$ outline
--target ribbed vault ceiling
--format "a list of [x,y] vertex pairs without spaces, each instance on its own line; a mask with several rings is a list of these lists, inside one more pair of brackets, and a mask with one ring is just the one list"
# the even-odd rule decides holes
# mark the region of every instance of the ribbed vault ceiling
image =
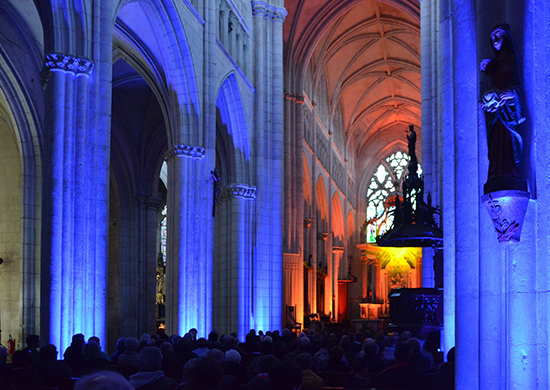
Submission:
[[312,70],[314,94],[320,93],[319,82],[324,75],[326,81],[330,115],[334,116],[335,110],[342,109],[343,124],[348,150],[356,153],[357,159],[364,161],[376,155],[390,143],[405,137],[404,131],[410,123],[420,128],[421,121],[419,1],[379,1],[285,0],[285,6],[289,13],[284,25],[286,71],[304,75],[308,67]]

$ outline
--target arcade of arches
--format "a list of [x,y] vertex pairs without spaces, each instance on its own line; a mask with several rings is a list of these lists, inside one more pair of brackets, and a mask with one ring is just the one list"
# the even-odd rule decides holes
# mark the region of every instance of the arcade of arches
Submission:
[[[235,330],[242,339],[249,329],[276,330],[294,321],[304,325],[312,319],[360,326],[367,319],[388,317],[388,292],[395,287],[435,287],[434,254],[431,248],[382,249],[373,240],[391,225],[391,199],[400,194],[409,159],[406,130],[412,125],[417,133],[416,154],[427,191],[441,208],[443,240],[444,321],[441,349],[457,348],[457,388],[548,388],[549,334],[547,249],[549,244],[550,156],[549,67],[550,5],[536,0],[382,0],[65,0],[0,0],[0,258],[0,344],[12,336],[19,344],[31,332],[64,350],[75,332],[99,336],[110,350],[119,336],[153,333],[160,327],[180,335],[195,327],[202,336],[214,328],[223,333]],[[480,83],[479,60],[493,56],[488,39],[491,27],[505,21],[511,25],[518,55],[527,121],[518,128],[523,138],[523,158],[519,167],[531,193],[520,244],[502,247],[494,235],[493,225],[481,202],[487,169],[485,122],[478,105]]]

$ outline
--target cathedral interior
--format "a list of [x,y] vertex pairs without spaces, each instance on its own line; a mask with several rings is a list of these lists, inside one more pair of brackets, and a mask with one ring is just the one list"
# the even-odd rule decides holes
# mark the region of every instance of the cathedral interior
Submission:
[[[236,332],[242,340],[249,330],[364,328],[389,331],[391,298],[416,291],[439,311],[429,324],[437,333],[443,354],[456,345],[456,389],[549,389],[550,283],[549,253],[550,241],[550,81],[550,3],[534,0],[37,0],[0,0],[0,344],[14,338],[18,346],[32,333],[64,350],[75,333],[99,336],[110,351],[119,337],[165,330],[169,334],[183,334],[193,327],[203,336],[215,329],[222,333]],[[420,226],[422,219],[438,232],[412,233],[394,245],[382,242],[393,229],[406,224]],[[506,60],[512,62],[508,85],[500,81]],[[507,144],[495,143],[501,133],[508,135]]]

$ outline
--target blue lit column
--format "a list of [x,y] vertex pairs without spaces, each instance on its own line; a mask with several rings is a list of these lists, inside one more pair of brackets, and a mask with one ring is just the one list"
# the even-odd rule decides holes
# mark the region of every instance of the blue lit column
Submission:
[[253,229],[256,191],[255,187],[243,184],[231,184],[221,191],[216,203],[216,223],[221,225],[216,231],[220,233],[214,239],[214,277],[216,282],[213,288],[215,306],[214,310],[213,327],[221,333],[237,332],[240,340],[244,340],[246,335],[252,327],[253,299],[252,283],[253,277]]
[[56,53],[47,56],[46,65],[50,71],[47,93],[49,101],[46,137],[46,156],[44,189],[43,268],[42,290],[49,298],[44,297],[42,312],[44,317],[42,334],[62,351],[69,345],[73,334],[81,332],[88,336],[96,335],[105,341],[105,306],[106,276],[104,270],[106,262],[106,235],[97,236],[98,226],[103,224],[99,204],[108,197],[108,193],[98,193],[96,187],[110,172],[97,171],[98,162],[108,160],[108,140],[103,144],[109,129],[90,131],[89,121],[91,73],[94,66],[90,60]]
[[281,7],[271,5],[263,1],[252,1],[254,32],[254,48],[256,55],[254,70],[254,81],[256,88],[254,108],[254,126],[255,140],[253,157],[256,162],[256,179],[257,189],[256,212],[257,223],[256,246],[254,269],[254,327],[259,330],[280,329],[282,322],[282,238],[283,224],[282,219],[283,197],[283,108],[282,23],[287,13],[280,3]]
[[212,222],[212,205],[211,201],[212,187],[210,172],[206,167],[205,148],[188,145],[177,145],[168,152],[166,159],[168,167],[167,226],[167,256],[166,273],[167,277],[166,290],[166,326],[168,334],[184,334],[195,327],[200,335],[206,335],[211,331],[212,317],[212,255],[210,242]]

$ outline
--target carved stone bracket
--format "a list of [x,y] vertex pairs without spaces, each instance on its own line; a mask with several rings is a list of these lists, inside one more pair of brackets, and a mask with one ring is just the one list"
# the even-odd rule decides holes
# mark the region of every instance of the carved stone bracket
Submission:
[[268,4],[263,1],[252,1],[252,10],[253,16],[261,16],[265,20],[270,19],[273,21],[278,21],[283,22],[287,15],[287,11],[283,8],[279,8]]
[[176,145],[166,153],[165,160],[167,161],[174,157],[187,157],[199,159],[203,158],[205,154],[205,149],[201,147],[182,144],[180,145]]
[[220,191],[218,198],[216,199],[216,203],[218,203],[235,198],[250,199],[255,199],[257,190],[256,187],[243,184],[231,184]]
[[310,218],[305,218],[304,221],[304,225],[307,229],[308,228],[310,227],[312,223],[312,219]]
[[93,69],[94,65],[92,61],[86,58],[81,58],[69,55],[58,53],[51,53],[46,56],[46,60],[45,65],[47,69],[54,70],[61,70],[78,74],[90,75]]
[[524,191],[514,190],[503,190],[486,194],[482,196],[482,201],[488,212],[493,222],[499,243],[506,245],[517,244],[520,240],[522,226],[529,200],[529,193]]
[[344,248],[340,246],[334,246],[332,249],[332,253],[342,253],[344,252]]

